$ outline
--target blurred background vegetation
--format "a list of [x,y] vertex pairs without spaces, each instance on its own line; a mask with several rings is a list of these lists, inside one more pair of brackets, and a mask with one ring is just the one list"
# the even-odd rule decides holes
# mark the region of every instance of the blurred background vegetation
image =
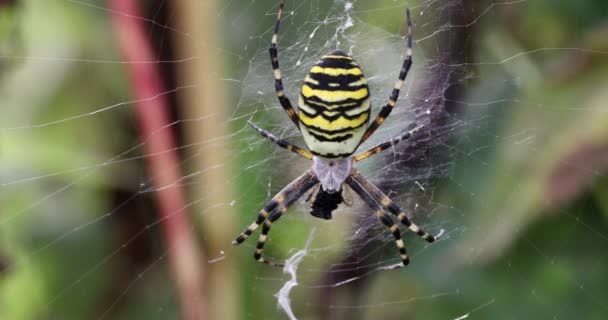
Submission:
[[[113,10],[111,1],[0,1],[0,96],[2,133],[0,159],[0,319],[188,319],[188,308],[199,308],[195,316],[211,319],[286,319],[274,296],[289,277],[277,269],[258,265],[251,258],[254,242],[232,249],[229,241],[249,223],[266,200],[308,164],[277,151],[247,128],[245,122],[253,114],[275,132],[295,137],[280,109],[257,105],[248,110],[243,102],[251,88],[244,80],[260,80],[272,95],[271,66],[257,62],[268,46],[278,1],[127,1],[141,5],[141,16]],[[424,213],[415,217],[433,233],[445,228],[443,240],[429,246],[407,233],[413,263],[405,270],[366,273],[369,269],[356,266],[342,273],[331,268],[357,256],[368,263],[393,261],[397,254],[389,237],[374,238],[381,244],[353,246],[352,234],[367,212],[357,207],[328,224],[313,220],[301,205],[274,230],[268,251],[272,257],[288,257],[304,245],[314,225],[317,229],[310,259],[304,261],[290,298],[298,319],[605,319],[608,315],[608,179],[608,1],[543,0],[502,2],[459,0],[434,2],[381,0],[352,2],[356,24],[392,35],[403,34],[403,7],[413,8],[417,35],[438,35],[417,44],[415,61],[431,63],[414,71],[434,87],[439,64],[448,70],[438,101],[448,116],[449,135],[437,138],[439,148],[427,150],[449,168],[424,180],[431,193],[420,196]],[[162,73],[171,124],[166,127],[177,137],[171,149],[181,158],[168,166],[181,170],[180,179],[169,186],[157,186],[150,173],[150,153],[144,148],[161,134],[143,135],[135,107],[140,102],[128,70],[133,65],[149,65]],[[322,22],[312,21],[328,10],[344,7],[344,1],[287,1],[288,16],[280,44],[294,48]],[[157,63],[126,61],[116,35],[129,30],[118,27],[114,14],[142,23]],[[178,249],[167,245],[173,216],[187,214],[197,263],[185,267],[171,261]],[[157,196],[164,187],[184,189],[188,195],[182,211],[163,218]],[[183,269],[199,274],[202,292],[184,296]],[[414,183],[402,177],[385,182],[384,187],[404,196]],[[376,82],[383,100],[394,80],[392,73]],[[296,70],[297,54],[287,51],[284,72]],[[396,158],[390,153],[373,164],[381,172]],[[291,74],[289,85],[295,93],[300,80]],[[390,171],[404,177],[408,171],[397,166]],[[385,56],[381,46],[370,58]],[[360,279],[335,287],[336,283],[356,277]],[[383,175],[373,175],[375,181],[383,185]]]

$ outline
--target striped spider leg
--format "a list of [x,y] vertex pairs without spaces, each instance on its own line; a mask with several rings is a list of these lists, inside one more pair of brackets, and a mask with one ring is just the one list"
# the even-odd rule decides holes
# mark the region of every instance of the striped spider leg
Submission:
[[422,126],[419,126],[407,131],[401,135],[387,141],[379,144],[365,151],[353,156],[353,163],[356,163],[383,151],[387,149],[395,146],[399,143],[409,138],[420,130],[421,130]]
[[390,114],[392,110],[395,106],[401,89],[413,62],[412,59],[412,23],[409,8],[406,9],[407,25],[408,27],[406,56],[403,63],[398,79],[394,86],[393,90],[386,105],[381,110],[378,115],[367,129],[359,143],[359,146],[370,137],[378,128]]
[[313,154],[309,151],[294,145],[290,143],[283,139],[278,138],[271,133],[266,130],[261,128],[251,121],[248,121],[248,124],[254,129],[262,136],[268,139],[275,144],[282,148],[286,149],[299,155],[300,156],[305,158],[312,161]]
[[259,213],[257,219],[236,238],[232,243],[234,245],[242,244],[259,226],[263,224],[261,233],[259,237],[254,255],[256,261],[273,266],[281,266],[284,264],[264,259],[262,256],[265,243],[272,224],[282,216],[292,204],[300,198],[304,194],[319,182],[312,169],[307,171],[288,185],[272,198],[272,199]]
[[386,210],[393,214],[400,222],[423,239],[430,243],[434,242],[435,238],[417,225],[410,221],[405,213],[387,196],[372,183],[365,179],[357,170],[353,170],[350,176],[364,188],[371,196],[377,202]]
[[399,230],[390,218],[380,213],[387,211],[396,216],[400,223],[404,225],[410,230],[415,233],[420,237],[430,243],[434,242],[435,238],[420,227],[408,219],[406,214],[387,196],[372,183],[367,180],[357,171],[353,169],[349,177],[345,182],[349,185],[372,210],[375,210],[378,217],[389,229],[393,234],[402,258],[402,264],[395,266],[395,268],[405,267],[409,262],[405,246],[400,236]]
[[377,203],[367,191],[365,191],[363,187],[351,177],[350,177],[344,182],[352,189],[356,192],[359,196],[375,213],[377,217],[389,230],[392,234],[394,238],[402,260],[402,264],[401,264],[396,267],[403,267],[409,264],[409,259],[404,242],[401,237],[401,234],[399,229],[392,219],[386,215],[384,210],[381,205]]
[[294,124],[299,128],[299,120],[295,110],[287,96],[285,95],[281,72],[279,66],[277,46],[278,40],[278,35],[282,13],[284,6],[284,0],[280,0],[279,8],[275,22],[271,43],[269,51],[273,73],[275,80],[275,89],[278,100],[285,111]]

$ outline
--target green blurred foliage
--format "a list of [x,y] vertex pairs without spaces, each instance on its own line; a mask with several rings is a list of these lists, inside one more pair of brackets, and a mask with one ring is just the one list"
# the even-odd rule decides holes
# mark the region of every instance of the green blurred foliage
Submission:
[[[125,96],[127,88],[122,69],[93,62],[109,58],[108,49],[114,46],[107,17],[103,12],[47,2],[19,2],[13,7],[2,8],[2,56],[0,64],[4,67],[0,89],[3,99],[1,170],[3,184],[0,207],[2,212],[0,251],[6,257],[8,266],[0,281],[0,319],[83,319],[91,316],[111,282],[114,261],[108,265],[102,259],[109,256],[116,237],[111,221],[91,223],[113,209],[110,189],[128,186],[128,180],[136,180],[132,185],[137,186],[137,177],[124,175],[124,181],[118,181],[115,174],[99,165],[120,152],[128,144],[126,131],[110,129],[119,124],[114,117],[124,118],[125,112],[115,112],[112,117],[105,115],[69,120],[74,116],[92,112],[101,107],[113,104],[118,96]],[[35,125],[52,122],[64,118],[65,122],[39,127]]]

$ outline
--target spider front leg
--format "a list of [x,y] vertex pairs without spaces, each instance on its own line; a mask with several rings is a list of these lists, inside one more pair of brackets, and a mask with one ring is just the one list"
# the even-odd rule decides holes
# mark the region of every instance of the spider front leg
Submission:
[[273,212],[276,207],[284,202],[285,197],[285,193],[283,189],[282,191],[273,197],[271,201],[266,205],[264,207],[258,214],[257,220],[248,227],[234,240],[232,242],[233,245],[237,245],[243,242],[265,221],[270,213]]
[[385,214],[384,209],[373,199],[369,193],[365,191],[363,187],[357,182],[352,179],[352,177],[350,177],[345,181],[348,186],[353,189],[370,208],[375,211],[376,215],[381,222],[387,227],[392,234],[394,238],[401,257],[402,263],[392,268],[398,268],[407,266],[409,263],[409,259],[405,245],[401,237],[400,231],[397,226],[391,218]]
[[430,243],[434,242],[435,238],[417,225],[409,220],[404,212],[387,196],[372,183],[363,177],[360,173],[352,169],[351,174],[352,179],[360,184],[370,196],[386,210],[390,212],[397,217],[397,219],[420,237]]
[[408,28],[407,43],[406,55],[402,65],[398,79],[394,86],[393,90],[386,105],[383,107],[378,115],[367,129],[359,143],[359,146],[372,135],[390,114],[392,110],[395,106],[398,99],[399,93],[412,64],[412,26],[409,8],[406,11],[406,16]]
[[259,213],[257,219],[232,242],[233,245],[237,245],[243,242],[262,224],[264,224],[262,232],[259,238],[254,255],[254,258],[259,262],[275,266],[280,266],[280,264],[267,260],[262,257],[263,249],[265,243],[273,221],[278,220],[283,213],[296,201],[311,188],[319,182],[312,170],[308,170],[278,193]]
[[278,56],[277,49],[278,35],[282,13],[284,5],[284,0],[280,0],[279,9],[277,13],[277,17],[275,23],[273,34],[269,51],[273,73],[275,80],[275,89],[277,97],[281,105],[288,115],[294,124],[299,128],[299,121],[295,110],[292,105],[290,101],[285,94],[283,85],[281,72],[279,66]]
[[266,240],[271,227],[272,223],[279,219],[287,210],[286,206],[281,205],[274,211],[270,214],[269,218],[265,221],[263,226],[262,231],[259,237],[254,254],[254,259],[261,263],[267,264],[271,266],[280,267],[284,266],[284,264],[266,259],[262,256]]
[[276,209],[270,214],[264,223],[262,230],[258,240],[254,254],[254,259],[259,262],[267,264],[271,266],[282,267],[284,264],[265,259],[262,255],[263,255],[264,246],[271,228],[272,224],[276,221],[286,212],[290,205],[296,201],[311,188],[319,182],[314,176],[296,190],[288,197],[284,205],[278,205]]

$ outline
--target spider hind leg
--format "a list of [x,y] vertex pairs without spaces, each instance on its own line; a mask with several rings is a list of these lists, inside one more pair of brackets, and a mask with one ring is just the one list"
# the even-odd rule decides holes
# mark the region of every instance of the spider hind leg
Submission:
[[359,142],[359,146],[370,137],[386,119],[390,114],[393,108],[396,106],[400,91],[412,65],[412,24],[409,7],[406,9],[407,33],[407,48],[405,54],[405,58],[402,65],[398,79],[395,84],[392,92],[385,106],[381,110],[377,116],[367,129]]
[[281,105],[296,127],[299,128],[299,121],[296,112],[287,96],[285,95],[281,72],[279,65],[277,45],[278,41],[278,34],[285,0],[281,0],[279,4],[279,8],[275,22],[269,53],[275,81],[275,87],[276,95]]

